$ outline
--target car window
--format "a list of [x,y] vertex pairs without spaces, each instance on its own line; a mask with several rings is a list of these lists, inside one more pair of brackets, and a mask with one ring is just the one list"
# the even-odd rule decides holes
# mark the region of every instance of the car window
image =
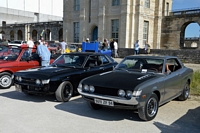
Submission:
[[116,66],[116,69],[126,69],[130,71],[145,72],[152,72],[161,73],[163,68],[163,64],[164,60],[163,59],[147,58],[139,58],[135,57],[133,58],[126,58],[121,61],[121,63]]
[[100,56],[90,56],[86,63],[85,67],[96,67],[101,65],[99,63],[98,65],[98,60],[100,60],[99,57]]
[[180,69],[181,67],[181,66],[178,60],[173,58],[172,59],[168,59],[167,62],[166,62],[171,72],[174,72]]
[[104,56],[100,56],[100,60],[103,62],[100,64],[108,64],[109,62],[109,60]]
[[64,54],[60,56],[51,64],[57,65],[60,66],[58,65],[67,66],[82,67],[85,61],[86,57],[85,55],[76,55]]

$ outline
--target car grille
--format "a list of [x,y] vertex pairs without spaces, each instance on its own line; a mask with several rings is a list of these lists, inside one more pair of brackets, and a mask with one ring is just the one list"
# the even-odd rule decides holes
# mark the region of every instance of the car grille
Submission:
[[108,88],[101,87],[97,86],[95,86],[95,92],[94,93],[98,94],[107,95],[114,96],[118,96],[118,89]]
[[27,78],[22,78],[22,82],[25,83],[31,84],[35,84],[36,79],[35,81],[35,79]]

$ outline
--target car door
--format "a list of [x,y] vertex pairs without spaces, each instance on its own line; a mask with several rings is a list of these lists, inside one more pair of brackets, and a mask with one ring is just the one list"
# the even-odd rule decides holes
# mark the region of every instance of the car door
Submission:
[[174,66],[173,68],[174,64],[177,64],[177,60],[173,59],[169,59],[168,61],[167,59],[167,63],[169,66],[173,66],[171,67],[170,68],[171,73],[167,74],[166,73],[165,80],[165,97],[164,95],[165,99],[164,97],[165,100],[170,100],[176,97],[179,91],[180,91],[182,74],[181,73],[180,69],[178,70],[173,70]]

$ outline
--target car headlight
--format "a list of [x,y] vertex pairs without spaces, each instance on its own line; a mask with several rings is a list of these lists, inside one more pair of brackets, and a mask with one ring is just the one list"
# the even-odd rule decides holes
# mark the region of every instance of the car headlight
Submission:
[[143,90],[137,90],[139,91],[134,91],[133,94],[133,96],[137,97],[141,95],[142,91]]
[[18,81],[20,81],[21,83],[22,79],[21,77],[20,77],[18,77]]
[[15,79],[16,80],[18,81],[18,78],[20,77],[16,76]]
[[93,86],[89,86],[89,92],[93,93],[95,91],[95,87]]
[[51,79],[46,79],[48,80],[42,80],[42,84],[48,84],[50,80]]
[[125,91],[120,89],[118,92],[118,96],[123,97],[124,97],[126,93],[125,92]]
[[82,87],[83,87],[81,83],[79,83],[77,90],[78,88],[78,92],[81,92],[82,91]]
[[84,85],[83,88],[84,91],[89,91],[89,86],[88,85]]
[[38,85],[42,84],[41,83],[41,82],[38,78],[36,81],[37,86]]
[[127,98],[131,98],[133,94],[132,91],[128,91],[130,90],[126,91],[126,96]]

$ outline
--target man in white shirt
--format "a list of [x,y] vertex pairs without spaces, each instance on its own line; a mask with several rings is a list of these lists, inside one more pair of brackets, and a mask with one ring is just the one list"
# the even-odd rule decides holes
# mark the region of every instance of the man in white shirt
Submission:
[[67,44],[64,40],[64,38],[60,44],[61,46],[61,54],[64,54],[65,52],[65,48]]
[[32,38],[29,38],[28,42],[27,43],[27,44],[29,48],[30,55],[31,55],[33,46],[34,46],[34,41],[33,43]]
[[114,43],[114,58],[117,58],[118,56],[118,45],[115,39],[113,39]]

